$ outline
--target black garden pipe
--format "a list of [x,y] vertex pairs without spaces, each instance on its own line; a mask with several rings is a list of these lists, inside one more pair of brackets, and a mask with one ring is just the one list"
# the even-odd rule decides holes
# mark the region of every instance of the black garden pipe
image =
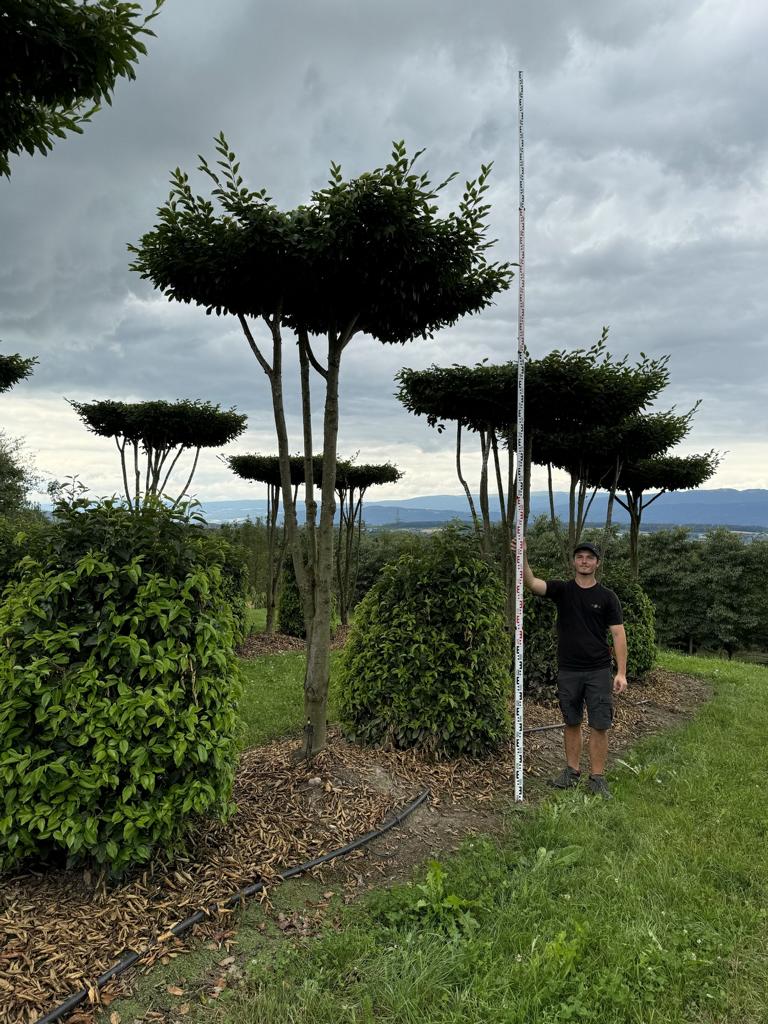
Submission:
[[[346,845],[279,873],[275,879],[283,881],[294,877],[337,858],[345,856],[367,845],[401,823],[429,798],[429,789],[424,789],[420,794],[378,829],[366,833]],[[172,927],[165,934],[179,936],[195,925],[201,923],[219,911],[236,907],[250,897],[262,891],[266,882],[255,882],[236,893],[221,904],[213,903]],[[99,991],[109,982],[118,977],[149,953],[149,949],[141,953],[130,951],[96,980],[94,988]],[[89,990],[83,989],[69,997],[56,1008],[37,1020],[36,1024],[52,1024],[63,1019],[88,998]]]

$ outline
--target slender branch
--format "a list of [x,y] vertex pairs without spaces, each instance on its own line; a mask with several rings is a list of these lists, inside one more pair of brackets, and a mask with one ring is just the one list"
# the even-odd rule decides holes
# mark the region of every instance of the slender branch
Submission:
[[497,438],[495,430],[491,430],[491,441],[498,492],[498,496],[502,526],[506,536],[508,524],[504,496],[504,489],[501,472]]
[[548,483],[548,490],[551,522],[553,531],[557,539],[567,572],[570,567],[569,563],[567,538],[564,531],[561,530],[558,521],[555,510],[552,471],[552,465],[550,461],[547,463]]
[[187,446],[182,444],[171,463],[170,467],[167,472],[163,480],[163,482],[159,490],[160,495],[164,494],[170,477],[180,457],[185,450]]
[[202,447],[198,445],[195,455],[191,471],[184,487],[178,497],[174,502],[171,509],[177,508],[191,484],[197,466],[199,455]]
[[139,445],[138,441],[133,441],[134,455],[134,465],[135,487],[135,505],[137,510],[140,507],[141,501],[140,502],[141,489],[139,463]]
[[475,530],[479,541],[481,537],[481,530],[473,498],[467,483],[462,473],[461,460],[461,438],[462,426],[459,420],[457,426],[456,455],[456,465],[457,475],[467,498]]
[[[250,347],[260,364],[266,375],[271,379],[275,367],[271,367],[262,354],[249,327],[246,319],[243,314],[238,314],[238,319]],[[267,324],[271,327],[269,320],[265,318]]]
[[125,459],[125,449],[127,442],[126,437],[123,440],[122,446],[117,435],[115,438],[116,445],[120,454],[121,466],[122,473],[125,491],[129,510],[133,511],[134,507],[132,502],[128,484],[127,469]]
[[350,321],[338,337],[339,349],[339,356],[357,332],[357,324],[359,320],[359,312]]
[[641,509],[644,510],[649,507],[652,503],[664,494],[667,493],[668,488],[663,488],[665,489],[660,490],[657,494],[646,502],[642,503],[641,501]]
[[151,493],[151,478],[152,456],[152,450],[150,446],[145,447],[146,457],[145,483],[144,488],[144,501],[146,505],[147,500]]
[[[305,499],[305,528],[309,577],[310,584],[314,586],[317,552],[317,505],[314,488],[314,474],[313,437],[311,411],[311,390],[309,370],[310,350],[308,335],[306,329],[300,328],[298,332],[302,413],[302,420],[304,455]],[[326,380],[328,374],[323,374]]]
[[306,329],[300,329],[299,334],[299,344],[305,346],[306,355],[309,361],[312,366],[320,376],[327,380],[327,370],[317,359],[312,349]]
[[480,489],[479,497],[481,510],[483,530],[483,545],[486,553],[490,555],[491,543],[490,514],[488,492],[488,463],[491,449],[488,434],[485,430],[480,430],[481,454],[481,466]]

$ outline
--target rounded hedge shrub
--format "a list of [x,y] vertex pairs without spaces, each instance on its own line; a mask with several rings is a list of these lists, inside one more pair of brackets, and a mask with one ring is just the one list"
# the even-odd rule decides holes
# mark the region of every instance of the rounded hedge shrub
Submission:
[[300,593],[293,566],[289,557],[286,562],[282,577],[280,593],[278,601],[278,619],[279,631],[284,634],[302,639],[306,637],[305,623]]
[[117,874],[148,859],[157,848],[171,852],[179,847],[191,818],[202,815],[224,816],[229,812],[235,754],[237,672],[233,649],[235,623],[214,544],[182,516],[156,506],[135,515],[113,502],[96,504],[80,501],[58,506],[47,557],[22,563],[22,577],[8,585],[0,611],[0,871],[25,860],[89,860]]
[[629,573],[609,567],[603,583],[615,592],[622,606],[628,648],[627,669],[628,680],[639,680],[644,678],[653,667],[656,659],[655,612],[652,602],[640,585],[630,577]]
[[449,530],[435,536],[422,553],[406,555],[387,567],[359,605],[340,664],[339,693],[340,717],[345,734],[362,743],[391,745],[399,749],[416,748],[438,757],[484,754],[505,739],[509,728],[510,644],[504,621],[504,590],[493,568],[477,556],[472,545],[458,531]]

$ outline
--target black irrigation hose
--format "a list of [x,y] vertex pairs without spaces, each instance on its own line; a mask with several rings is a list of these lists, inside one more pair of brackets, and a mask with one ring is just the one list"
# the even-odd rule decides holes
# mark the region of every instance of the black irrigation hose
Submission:
[[[425,789],[413,800],[377,829],[364,834],[345,846],[338,848],[304,863],[287,869],[276,876],[279,881],[287,880],[339,857],[345,856],[366,845],[400,824],[429,798],[429,790]],[[233,908],[264,889],[265,882],[256,882],[239,891],[221,904],[213,903],[172,927],[165,934],[180,935],[196,924],[200,923],[221,910]],[[89,989],[83,989],[69,997],[56,1008],[37,1020],[36,1024],[52,1024],[61,1020],[89,997]],[[100,990],[110,981],[119,976],[145,956],[150,950],[139,953],[128,951],[126,955],[97,979],[93,988]]]

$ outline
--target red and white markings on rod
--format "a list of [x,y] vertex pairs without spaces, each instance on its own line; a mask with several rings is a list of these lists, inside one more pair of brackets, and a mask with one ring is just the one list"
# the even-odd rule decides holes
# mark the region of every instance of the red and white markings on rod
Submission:
[[524,477],[525,331],[525,198],[524,153],[523,75],[520,70],[518,80],[519,190],[519,254],[518,287],[519,306],[518,313],[518,372],[517,376],[516,519],[515,528],[516,550],[515,579],[515,627],[514,734],[514,798],[517,803],[524,799],[523,728],[523,676],[524,658],[523,603]]

